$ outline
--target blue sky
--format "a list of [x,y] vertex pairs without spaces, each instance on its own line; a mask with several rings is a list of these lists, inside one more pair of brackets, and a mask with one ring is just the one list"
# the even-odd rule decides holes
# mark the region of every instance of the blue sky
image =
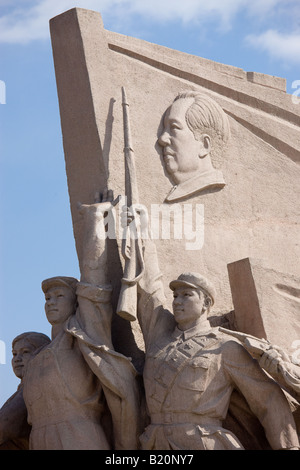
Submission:
[[300,79],[300,0],[186,0],[88,0],[84,1],[60,0],[0,0],[0,115],[0,267],[0,345],[5,344],[6,363],[0,365],[0,406],[16,389],[19,382],[11,370],[11,342],[15,336],[25,331],[39,331],[50,335],[50,327],[44,315],[44,301],[40,285],[43,279],[59,274],[79,277],[79,273],[73,236],[63,152],[58,103],[49,31],[49,19],[73,7],[92,9],[101,12],[105,28],[114,31],[195,55],[248,70],[286,78],[288,94],[294,93],[293,82]]

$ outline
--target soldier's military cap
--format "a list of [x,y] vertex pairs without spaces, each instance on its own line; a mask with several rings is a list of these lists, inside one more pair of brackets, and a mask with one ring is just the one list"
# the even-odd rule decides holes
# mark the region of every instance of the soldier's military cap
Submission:
[[171,290],[175,290],[176,288],[183,287],[189,287],[202,290],[204,293],[210,297],[213,305],[215,301],[216,294],[215,293],[215,289],[211,282],[199,273],[188,272],[186,273],[182,273],[177,279],[170,282],[169,286]]
[[76,279],[72,277],[62,276],[56,276],[58,277],[54,277],[44,280],[42,283],[42,289],[45,294],[50,288],[58,286],[61,286],[70,288],[75,293],[77,285],[79,281]]

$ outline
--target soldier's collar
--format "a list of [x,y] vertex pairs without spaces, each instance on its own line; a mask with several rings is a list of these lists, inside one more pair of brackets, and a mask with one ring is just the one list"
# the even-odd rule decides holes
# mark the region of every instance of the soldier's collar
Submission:
[[176,326],[175,331],[174,329],[173,336],[175,338],[179,338],[181,335],[185,341],[186,340],[196,335],[204,335],[211,331],[213,329],[212,328],[208,320],[204,320],[197,325],[187,330],[181,330]]

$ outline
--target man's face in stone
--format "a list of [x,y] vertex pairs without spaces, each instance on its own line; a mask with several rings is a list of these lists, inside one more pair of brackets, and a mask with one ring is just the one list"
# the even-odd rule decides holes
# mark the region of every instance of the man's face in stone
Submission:
[[21,339],[16,341],[13,346],[12,353],[13,357],[12,358],[12,367],[15,374],[18,378],[22,379],[24,376],[24,374],[27,364],[33,355],[36,348],[28,342],[26,338]]
[[46,315],[48,320],[51,325],[62,323],[75,313],[75,295],[72,290],[67,287],[61,286],[56,286],[48,289],[45,295],[45,309]]
[[186,122],[186,110],[194,103],[194,98],[182,98],[174,102],[166,112],[164,119],[164,129],[157,142],[163,147],[163,158],[166,171],[171,175],[176,183],[182,182],[190,178],[193,173],[201,168],[201,160],[198,155],[203,154],[203,144],[202,140],[196,140],[193,133],[188,126]]
[[203,310],[204,302],[204,294],[198,290],[190,287],[186,287],[182,286],[175,289],[173,293],[173,311],[175,319],[180,329],[184,330],[193,326],[197,323],[201,316]]

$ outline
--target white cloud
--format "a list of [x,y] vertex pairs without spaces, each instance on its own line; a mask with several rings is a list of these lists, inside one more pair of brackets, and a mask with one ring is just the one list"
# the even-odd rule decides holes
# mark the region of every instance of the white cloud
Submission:
[[[208,22],[215,27],[224,31],[230,29],[241,13],[248,15],[250,24],[257,29],[257,25],[273,28],[257,36],[251,35],[247,37],[247,43],[279,59],[284,59],[294,63],[299,61],[299,35],[278,33],[276,23],[285,20],[291,28],[291,21],[298,9],[299,0],[243,0],[86,0],[15,0],[9,4],[7,0],[0,0],[0,5],[4,13],[0,19],[0,43],[26,43],[31,41],[49,38],[49,19],[71,8],[77,7],[99,11],[103,16],[105,27],[116,30],[120,24],[136,26],[136,15],[161,23],[166,24],[172,21],[180,21],[185,24],[195,24],[200,27]],[[106,18],[109,18],[110,24],[106,25]]]
[[[53,17],[69,9],[74,8],[74,0],[61,0],[58,2],[55,0],[38,0],[32,1],[16,0],[14,6],[6,15],[0,17],[0,42],[13,43],[26,43],[35,40],[44,39],[49,37],[49,20]],[[108,5],[115,5],[119,0],[78,0],[75,7],[90,9],[100,11],[107,8]]]
[[262,15],[268,12],[270,12],[274,10],[276,6],[280,4],[284,4],[287,0],[281,1],[283,0],[252,0],[252,1],[248,3],[248,11],[254,16]]
[[[103,14],[107,13],[119,19],[121,14],[124,19],[136,14],[141,15],[145,18],[150,18],[158,22],[167,22],[178,19],[184,23],[194,22],[204,22],[208,19],[214,21],[219,26],[226,28],[230,27],[231,22],[241,8],[247,8],[248,0],[168,0],[78,0],[74,3],[74,0],[15,0],[10,8],[3,9],[8,12],[0,18],[0,42],[25,43],[37,39],[44,39],[49,37],[49,19],[75,6],[98,11]],[[7,5],[7,0],[1,0],[4,4]],[[266,0],[272,2],[281,0]]]
[[239,9],[247,4],[247,0],[208,0],[171,0],[132,0],[127,2],[130,6],[132,12],[151,17],[159,21],[181,20],[186,23],[193,21],[204,21],[209,17],[214,16],[217,21],[226,22],[232,19]]
[[246,36],[246,42],[250,45],[256,48],[266,52],[273,57],[284,61],[290,63],[300,64],[300,33],[291,33],[287,34],[281,33],[275,30],[271,29],[257,36],[253,35]]

